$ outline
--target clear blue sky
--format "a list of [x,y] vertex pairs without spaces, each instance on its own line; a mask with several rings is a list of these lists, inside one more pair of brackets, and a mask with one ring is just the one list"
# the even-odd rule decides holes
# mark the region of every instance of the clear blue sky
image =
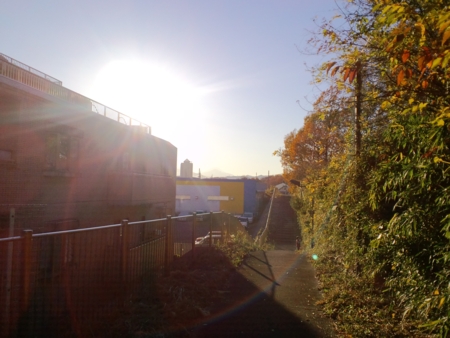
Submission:
[[206,172],[215,168],[234,175],[276,174],[283,172],[279,160],[271,154],[283,145],[284,136],[294,129],[302,126],[305,114],[296,101],[308,109],[318,92],[310,83],[311,76],[304,64],[311,66],[322,60],[299,53],[311,36],[308,32],[317,29],[312,19],[333,16],[336,6],[333,0],[298,1],[282,0],[219,0],[166,1],[143,0],[139,1],[51,0],[29,1],[3,1],[0,16],[0,52],[21,61],[62,81],[64,86],[151,125],[153,134],[170,142],[178,148],[178,165],[187,158],[193,162],[195,172]]

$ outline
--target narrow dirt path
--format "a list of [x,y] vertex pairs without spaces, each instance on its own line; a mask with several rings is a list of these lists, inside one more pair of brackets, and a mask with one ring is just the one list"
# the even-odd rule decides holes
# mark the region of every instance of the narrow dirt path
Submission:
[[316,303],[321,297],[315,276],[314,269],[305,255],[295,251],[295,237],[298,233],[294,211],[290,208],[288,196],[281,196],[275,200],[273,205],[269,240],[275,245],[275,250],[254,252],[247,258],[245,263],[233,274],[228,292],[230,296],[225,304],[218,304],[214,317],[197,329],[196,337],[334,337],[331,320],[323,316]]

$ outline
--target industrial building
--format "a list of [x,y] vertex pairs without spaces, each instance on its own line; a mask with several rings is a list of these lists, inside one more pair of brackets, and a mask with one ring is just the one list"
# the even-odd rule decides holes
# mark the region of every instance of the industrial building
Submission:
[[245,212],[252,212],[256,215],[259,213],[266,188],[265,184],[253,179],[199,179],[195,178],[189,179],[179,177],[176,182],[176,213],[187,213],[202,210],[209,212],[223,211],[235,214],[241,214]]

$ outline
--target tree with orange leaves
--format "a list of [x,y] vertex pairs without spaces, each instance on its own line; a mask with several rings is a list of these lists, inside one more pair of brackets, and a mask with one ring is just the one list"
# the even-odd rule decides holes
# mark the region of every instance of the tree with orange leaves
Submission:
[[295,130],[286,135],[284,142],[285,147],[274,152],[274,154],[280,157],[284,171],[283,175],[287,181],[292,179],[301,180],[305,179],[311,173],[316,172],[326,167],[333,156],[343,152],[345,145],[344,137],[350,125],[351,113],[345,105],[347,98],[343,97],[339,97],[339,92],[336,87],[332,87],[323,92],[314,104],[312,113],[305,118],[303,127],[299,130]]

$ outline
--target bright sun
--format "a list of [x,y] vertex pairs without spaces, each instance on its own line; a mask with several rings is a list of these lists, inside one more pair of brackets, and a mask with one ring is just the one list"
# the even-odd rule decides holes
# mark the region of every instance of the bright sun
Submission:
[[202,117],[201,97],[207,92],[193,85],[181,75],[160,64],[153,64],[140,61],[113,61],[102,68],[97,74],[92,91],[92,96],[95,100],[151,126],[153,134],[163,137],[177,132],[180,127],[189,127],[193,121],[197,121],[197,126]]

